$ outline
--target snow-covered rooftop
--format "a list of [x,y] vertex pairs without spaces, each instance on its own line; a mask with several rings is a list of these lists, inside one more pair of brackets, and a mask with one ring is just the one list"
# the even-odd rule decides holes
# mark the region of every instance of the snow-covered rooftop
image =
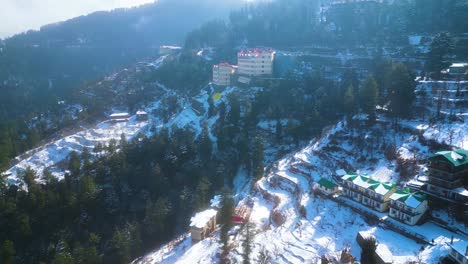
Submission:
[[336,170],[336,175],[339,176],[343,176],[347,174],[345,170],[341,169],[337,169],[339,170]]
[[453,191],[459,194],[460,195],[464,196],[468,196],[468,189],[467,191],[464,187],[460,187],[453,190]]
[[115,114],[111,114],[110,117],[112,118],[116,118],[129,117],[129,114],[127,113],[113,113]]
[[191,218],[191,222],[190,226],[192,227],[201,228],[205,227],[205,226],[212,218],[216,216],[217,212],[217,211],[213,209],[209,209],[202,212],[198,213],[193,217]]
[[378,244],[376,249],[376,253],[384,262],[385,263],[393,263],[393,256],[391,252],[388,247],[384,244]]
[[418,193],[412,193],[407,191],[399,190],[398,190],[390,196],[391,201],[392,200],[397,200],[403,202],[408,206],[412,208],[416,208],[420,206],[420,204],[424,202],[426,199],[425,195]]
[[468,67],[468,63],[454,63],[449,66],[451,67]]
[[437,152],[435,156],[434,156],[429,159],[432,160],[436,159],[441,156],[445,158],[448,161],[454,166],[456,167],[461,166],[468,163],[468,151],[463,149],[456,149],[458,150],[450,151],[443,151]]
[[460,254],[464,256],[466,257],[464,258],[468,258],[468,256],[466,255],[468,248],[468,241],[459,240],[452,243],[448,243],[449,246]]
[[366,188],[366,189],[374,185],[378,184],[380,183],[376,181],[364,176],[357,176],[353,181],[354,184],[361,187]]
[[380,183],[373,186],[371,186],[371,190],[372,189],[377,193],[384,196],[389,192],[395,187],[395,185],[382,183]]

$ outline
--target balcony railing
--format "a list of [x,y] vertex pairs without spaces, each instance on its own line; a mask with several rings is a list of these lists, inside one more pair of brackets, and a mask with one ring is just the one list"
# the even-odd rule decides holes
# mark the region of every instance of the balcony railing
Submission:
[[460,177],[456,174],[456,172],[446,171],[434,168],[429,167],[429,176],[437,177],[446,180],[452,180]]
[[383,197],[379,196],[380,197],[373,196],[367,193],[368,192],[363,192],[365,193],[362,193],[362,195],[367,197],[368,198],[373,200],[379,203],[383,203],[384,201]]
[[458,179],[453,181],[449,181],[441,180],[441,179],[430,176],[429,178],[429,182],[434,185],[441,186],[448,189],[452,189],[457,188],[462,186],[462,184],[461,180]]
[[434,169],[439,171],[448,172],[453,172],[453,168],[450,165],[442,163],[438,163],[430,162],[428,166],[430,170],[431,169]]
[[402,212],[410,216],[414,216],[419,215],[419,213],[412,209],[410,209],[404,206],[394,205],[396,204],[392,203],[390,204],[390,208],[395,210],[398,211]]

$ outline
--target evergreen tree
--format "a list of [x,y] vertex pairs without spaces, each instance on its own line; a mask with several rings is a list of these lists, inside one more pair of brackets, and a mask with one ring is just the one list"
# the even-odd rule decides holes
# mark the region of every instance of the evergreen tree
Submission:
[[203,176],[200,180],[196,188],[196,189],[194,197],[194,208],[195,210],[199,210],[203,209],[206,205],[208,201],[209,196],[209,192],[211,188],[211,183],[207,177]]
[[171,231],[167,227],[169,216],[171,211],[171,207],[167,199],[159,198],[154,204],[150,202],[147,206],[145,218],[143,222],[145,227],[145,229],[148,235],[153,236],[157,235],[163,237],[164,237]]
[[23,180],[28,188],[31,188],[36,185],[35,178],[36,178],[36,174],[34,170],[32,170],[29,166],[22,174],[22,176]]
[[370,237],[364,239],[361,252],[361,263],[367,263],[371,264],[376,263],[375,252],[377,247],[377,243],[375,238],[374,237]]
[[343,100],[344,102],[344,107],[345,113],[348,118],[350,118],[355,114],[357,107],[356,101],[355,98],[355,90],[353,85],[349,85],[346,89]]
[[427,69],[429,72],[433,72],[435,77],[440,79],[440,71],[447,68],[450,64],[449,59],[449,55],[453,54],[454,48],[454,42],[451,36],[448,32],[443,32],[438,34],[437,34],[433,41],[432,40],[430,51],[428,55]]
[[203,160],[208,160],[211,158],[212,152],[212,143],[210,138],[209,137],[208,127],[205,124],[199,140],[199,152],[202,159]]
[[79,155],[76,151],[72,151],[69,156],[68,161],[68,169],[74,178],[79,176],[81,167],[81,159]]
[[68,252],[61,252],[57,254],[56,254],[52,262],[54,264],[72,264],[76,263],[75,260],[72,255]]
[[414,79],[411,74],[407,67],[403,64],[397,63],[394,67],[391,74],[392,78],[390,98],[390,110],[392,114],[395,118],[399,118],[411,115],[411,107],[413,102],[415,98],[415,84]]
[[13,242],[9,240],[5,240],[2,245],[0,255],[0,262],[6,264],[12,264],[16,261],[14,261],[16,252],[15,249],[14,244]]
[[243,249],[243,255],[242,253],[243,260],[243,264],[250,264],[250,256],[252,252],[252,240],[253,236],[252,231],[252,224],[250,223],[246,223],[245,227],[244,225],[245,233],[245,237],[242,245]]
[[276,129],[275,133],[276,141],[279,142],[280,142],[281,138],[282,138],[283,130],[283,126],[280,118],[278,118],[276,122]]
[[230,109],[229,113],[228,118],[229,121],[232,125],[237,126],[240,118],[240,103],[236,95],[232,94],[229,97],[229,103]]
[[84,176],[80,178],[80,194],[83,199],[87,200],[93,198],[95,194],[96,189],[96,185],[94,180],[92,177],[88,176]]
[[375,119],[375,108],[377,104],[378,96],[378,90],[377,83],[374,78],[375,77],[369,76],[365,81],[363,85],[363,87],[360,94],[361,106],[363,112],[369,115],[371,120]]
[[221,225],[221,236],[220,234],[222,245],[223,243],[223,251],[225,256],[227,255],[228,243],[229,238],[228,235],[228,231],[231,229],[232,225],[232,216],[234,212],[234,202],[232,198],[232,194],[230,190],[228,188],[224,188],[222,192],[222,202],[219,217],[219,222]]
[[263,161],[264,157],[264,150],[263,141],[264,140],[259,137],[258,136],[255,140],[254,147],[252,155],[252,161],[253,175],[254,179],[258,179],[262,177],[264,172],[264,165]]

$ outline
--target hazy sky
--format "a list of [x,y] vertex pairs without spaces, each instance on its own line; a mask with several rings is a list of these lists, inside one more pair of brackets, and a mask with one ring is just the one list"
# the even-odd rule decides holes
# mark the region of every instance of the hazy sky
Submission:
[[152,2],[156,0],[0,0],[0,38],[2,38],[31,29],[39,29],[40,26],[51,23],[61,21],[78,16],[88,14],[95,11],[104,10],[110,10],[115,8],[135,6]]

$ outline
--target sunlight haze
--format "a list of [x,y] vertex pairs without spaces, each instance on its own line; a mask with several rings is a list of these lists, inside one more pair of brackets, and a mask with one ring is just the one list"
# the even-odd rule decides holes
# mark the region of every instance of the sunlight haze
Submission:
[[0,38],[3,38],[32,29],[38,29],[44,25],[69,19],[74,17],[88,14],[97,11],[109,10],[117,8],[138,6],[144,4],[154,2],[154,0],[65,0],[4,0],[0,12]]

